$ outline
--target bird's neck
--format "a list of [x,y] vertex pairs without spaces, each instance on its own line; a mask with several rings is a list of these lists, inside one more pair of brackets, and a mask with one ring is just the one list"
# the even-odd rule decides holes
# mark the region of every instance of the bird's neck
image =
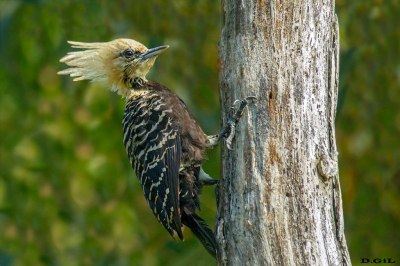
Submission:
[[134,77],[136,78],[131,78],[129,82],[131,87],[131,89],[136,90],[142,90],[145,86],[147,82],[147,80],[145,79],[143,79],[139,77]]
[[127,100],[132,99],[130,98],[140,97],[145,95],[149,93],[151,89],[149,86],[147,86],[148,81],[146,79],[142,79],[142,78],[137,77],[129,80],[130,90],[129,97],[128,95]]

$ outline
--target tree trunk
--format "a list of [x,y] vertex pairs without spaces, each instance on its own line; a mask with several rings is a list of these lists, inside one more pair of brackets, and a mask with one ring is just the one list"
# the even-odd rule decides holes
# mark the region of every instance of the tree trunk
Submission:
[[220,68],[220,91],[223,121],[227,122],[230,107],[234,100],[256,95],[256,102],[251,101],[237,127],[231,150],[222,145],[222,180],[217,190],[218,210],[216,221],[216,235],[219,248],[217,265],[351,265],[344,234],[341,196],[338,173],[334,125],[338,84],[338,24],[334,9],[334,1],[318,0],[295,1],[237,0],[222,0],[223,18],[219,60]]

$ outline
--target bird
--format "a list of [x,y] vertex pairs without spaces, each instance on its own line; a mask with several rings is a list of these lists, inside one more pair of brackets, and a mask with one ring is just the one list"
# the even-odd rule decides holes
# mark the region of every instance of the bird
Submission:
[[112,41],[91,43],[68,41],[72,48],[84,49],[78,51],[70,52],[59,60],[70,67],[57,73],[61,75],[70,75],[74,81],[87,80],[105,82],[111,90],[122,96],[126,101],[122,124],[123,130],[123,140],[130,163],[136,175],[140,182],[143,193],[150,208],[157,219],[174,239],[176,235],[184,241],[182,230],[183,225],[187,226],[200,241],[208,252],[215,258],[217,251],[217,244],[212,230],[198,214],[201,209],[199,195],[203,186],[217,184],[218,180],[212,178],[202,169],[202,163],[205,159],[205,151],[216,146],[222,138],[226,136],[228,148],[232,140],[236,124],[243,112],[243,108],[247,103],[246,99],[240,101],[240,105],[233,116],[217,135],[206,135],[180,97],[165,86],[157,82],[145,79],[147,74],[155,62],[156,58],[167,49],[168,45],[160,46],[149,49],[142,44],[132,39],[117,39]]

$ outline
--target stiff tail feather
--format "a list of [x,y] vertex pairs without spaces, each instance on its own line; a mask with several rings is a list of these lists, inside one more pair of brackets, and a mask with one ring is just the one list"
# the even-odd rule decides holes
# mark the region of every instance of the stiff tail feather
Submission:
[[182,219],[181,219],[183,224],[190,228],[193,233],[201,242],[207,251],[215,258],[216,256],[217,244],[214,235],[213,231],[212,231],[201,217],[194,213],[192,214],[187,214],[184,212],[182,212]]

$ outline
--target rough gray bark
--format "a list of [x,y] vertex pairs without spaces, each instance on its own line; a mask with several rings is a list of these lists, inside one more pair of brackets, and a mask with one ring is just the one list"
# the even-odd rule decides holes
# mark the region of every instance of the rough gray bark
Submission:
[[216,236],[219,244],[218,265],[351,265],[344,234],[341,196],[337,165],[337,155],[334,130],[334,122],[337,100],[338,78],[338,29],[337,18],[334,12],[334,1],[318,0],[291,1],[241,0],[222,0],[223,22],[220,46],[220,87],[223,121],[227,120],[230,106],[234,100],[254,95],[258,100],[254,103],[250,103],[237,127],[236,135],[230,151],[222,144],[222,180],[217,192],[219,205],[216,221]]

